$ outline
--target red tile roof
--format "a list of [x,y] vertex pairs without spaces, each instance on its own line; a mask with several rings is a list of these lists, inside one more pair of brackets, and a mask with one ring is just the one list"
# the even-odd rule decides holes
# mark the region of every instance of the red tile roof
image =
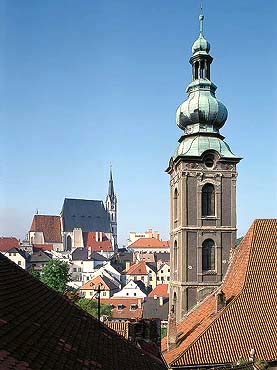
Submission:
[[[277,360],[277,351],[276,308],[277,304],[276,287],[277,230],[277,220],[256,220],[238,247],[223,283],[218,291],[222,290],[226,294],[227,304],[223,309],[216,313],[215,309],[216,303],[214,294],[209,296],[200,305],[190,312],[177,328],[178,340],[176,349],[164,353],[166,361],[173,366],[204,364],[212,364],[235,363],[241,356],[248,359],[250,349],[255,348],[257,358],[268,361]],[[166,345],[164,339],[162,347]]]
[[122,338],[113,331],[74,304],[67,298],[51,289],[9,260],[0,253],[0,334],[1,340],[0,369],[59,370],[121,370],[125,369],[140,370],[164,370],[165,366],[160,360],[141,351],[138,347]]
[[113,330],[126,339],[128,339],[128,328],[129,322],[127,321],[120,321],[122,322],[114,321],[105,321],[104,324],[108,327]]
[[107,290],[111,291],[113,290],[117,290],[118,288],[110,279],[105,276],[96,276],[95,278],[89,281],[80,288],[80,290],[93,290],[98,288],[98,287],[100,283],[101,289],[102,290]]
[[128,247],[130,248],[134,248],[132,247],[139,248],[148,248],[146,247],[155,248],[160,248],[164,247],[165,248],[169,248],[169,241],[162,241],[153,237],[151,238],[141,238],[137,240]]
[[2,251],[4,252],[14,247],[18,247],[19,245],[19,240],[18,240],[14,237],[0,237],[0,251]]
[[[109,299],[101,299],[101,303],[105,304],[109,304],[112,305],[112,318],[115,319],[129,320],[130,319],[138,319],[142,318],[142,301],[144,301],[140,298],[128,298],[112,297]],[[131,309],[131,305],[136,305],[137,309]],[[118,309],[118,305],[122,305],[122,309]]]
[[49,251],[53,250],[53,244],[33,244],[33,248],[34,252],[36,252],[40,250],[44,250]]
[[59,216],[45,215],[35,215],[33,219],[32,224],[30,230],[32,232],[43,232],[45,242],[48,243],[61,243],[62,241],[61,230],[61,223],[60,218]]
[[102,241],[98,241],[96,241],[96,234],[98,234],[98,240],[99,240],[99,236],[100,232],[84,232],[83,234],[84,246],[87,248],[91,248],[91,250],[97,252],[101,251],[108,252],[113,251],[112,244],[110,240],[108,238],[105,233],[102,232]]
[[169,297],[168,288],[168,284],[160,284],[155,287],[148,296],[151,297],[157,296],[160,297]]
[[126,275],[148,275],[148,273],[146,267],[146,263],[145,261],[141,261],[138,263],[134,264],[126,271]]

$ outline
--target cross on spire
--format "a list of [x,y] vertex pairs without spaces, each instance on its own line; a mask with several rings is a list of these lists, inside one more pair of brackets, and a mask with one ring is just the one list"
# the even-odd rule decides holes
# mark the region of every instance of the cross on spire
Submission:
[[200,25],[200,34],[203,35],[203,22],[204,18],[203,11],[203,4],[201,1],[200,8],[200,13],[199,17]]

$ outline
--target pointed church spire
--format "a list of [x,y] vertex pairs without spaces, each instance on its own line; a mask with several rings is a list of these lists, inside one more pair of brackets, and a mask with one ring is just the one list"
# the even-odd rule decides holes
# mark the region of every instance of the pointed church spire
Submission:
[[112,201],[115,197],[114,187],[113,183],[112,170],[112,164],[110,164],[110,175],[109,184],[108,191],[108,195],[111,199]]

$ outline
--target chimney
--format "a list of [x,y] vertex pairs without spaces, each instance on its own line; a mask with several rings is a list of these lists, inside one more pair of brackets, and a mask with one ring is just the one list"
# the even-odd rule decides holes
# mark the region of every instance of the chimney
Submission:
[[167,349],[170,350],[176,347],[177,335],[177,330],[176,319],[175,308],[173,304],[168,318],[168,324],[167,343]]
[[100,234],[100,240],[98,241],[102,242],[102,232],[98,233]]
[[226,305],[226,298],[225,294],[221,289],[218,293],[217,292],[215,297],[216,299],[216,313],[222,310]]
[[163,297],[160,296],[159,299],[159,305],[162,306],[163,306],[164,301],[163,303]]
[[126,270],[127,272],[130,268],[130,261],[126,261]]
[[142,304],[141,299],[138,299],[138,308],[141,309],[142,308]]
[[256,357],[256,355],[255,357],[256,353],[255,349],[251,349],[250,352],[249,362],[251,362],[255,363]]
[[95,237],[96,242],[98,242],[98,232],[96,232]]
[[92,252],[92,248],[90,247],[88,247],[88,257],[90,260]]

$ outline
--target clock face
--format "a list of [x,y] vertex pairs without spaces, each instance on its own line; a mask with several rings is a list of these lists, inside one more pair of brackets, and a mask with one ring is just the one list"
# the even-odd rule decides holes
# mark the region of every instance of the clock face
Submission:
[[114,205],[111,205],[111,209],[114,209]]

